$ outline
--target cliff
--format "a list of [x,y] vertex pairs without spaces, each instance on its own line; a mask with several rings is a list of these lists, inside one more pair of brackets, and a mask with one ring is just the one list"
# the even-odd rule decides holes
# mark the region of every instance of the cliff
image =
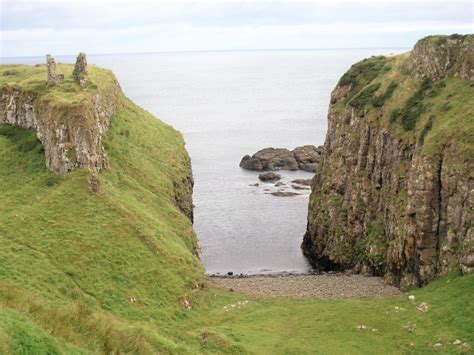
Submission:
[[[133,350],[138,353],[154,353],[174,346],[163,336],[148,336],[137,324],[138,320],[166,320],[183,311],[182,301],[192,302],[194,293],[204,282],[204,269],[199,261],[197,242],[192,223],[192,176],[190,160],[181,134],[136,105],[124,96],[112,72],[93,66],[88,67],[88,84],[84,88],[72,78],[73,65],[59,64],[57,68],[64,76],[64,80],[48,84],[46,66],[0,65],[1,116],[0,133],[0,293],[0,352],[23,352],[8,344],[19,344],[13,333],[30,332],[31,324],[47,333],[60,343],[65,339],[73,344],[62,353],[109,352]],[[36,346],[33,339],[24,352],[35,352]],[[37,353],[60,353],[49,349]],[[2,324],[11,324],[6,334]]]
[[405,288],[425,284],[436,277],[459,267],[465,274],[474,268],[474,236],[471,224],[473,203],[474,111],[474,35],[429,36],[419,41],[411,52],[389,57],[372,57],[355,64],[343,76],[332,93],[328,117],[328,129],[321,163],[313,182],[309,205],[308,224],[302,247],[304,252],[315,268],[322,270],[341,270],[348,269],[384,276],[387,281]]
[[90,72],[91,82],[87,89],[82,89],[69,75],[63,83],[53,84],[47,82],[45,66],[37,66],[33,67],[5,66],[0,77],[0,124],[7,123],[28,129],[32,128],[37,131],[37,135],[44,147],[47,168],[62,175],[76,168],[86,168],[97,171],[108,166],[107,155],[103,147],[102,139],[110,124],[110,118],[115,112],[120,89],[119,85],[111,72],[92,67]]

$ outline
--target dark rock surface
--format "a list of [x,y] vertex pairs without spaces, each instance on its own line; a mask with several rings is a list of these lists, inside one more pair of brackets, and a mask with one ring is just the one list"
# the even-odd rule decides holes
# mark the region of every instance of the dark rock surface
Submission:
[[281,197],[290,197],[298,195],[301,195],[298,193],[286,191],[278,191],[276,192],[272,192],[271,195]]
[[298,170],[298,164],[292,152],[287,149],[281,148],[266,148],[261,150],[256,153],[251,157],[248,155],[244,156],[239,166],[248,170],[255,170],[259,171],[266,170]]
[[304,146],[298,147],[293,150],[294,156],[298,164],[299,169],[310,172],[316,172],[318,164],[319,164],[321,156],[323,150],[322,146],[316,147],[313,145],[306,145]]
[[266,172],[268,173],[263,173],[258,176],[258,178],[262,181],[275,181],[281,179],[281,175],[278,174],[273,172]]
[[311,172],[315,172],[322,152],[322,147],[317,147],[310,145],[298,147],[292,151],[284,148],[266,148],[259,151],[252,156],[246,155],[243,157],[239,165],[243,168],[249,170],[261,171],[270,170],[303,170]]
[[297,180],[293,180],[292,183],[293,183],[306,186],[311,186],[311,184],[312,180],[310,179],[295,179]]

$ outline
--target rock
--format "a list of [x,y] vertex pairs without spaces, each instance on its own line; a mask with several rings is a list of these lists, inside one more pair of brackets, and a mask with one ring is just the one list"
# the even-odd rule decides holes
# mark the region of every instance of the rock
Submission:
[[415,301],[415,295],[409,295],[408,297],[409,301],[413,301],[411,302]]
[[443,346],[441,345],[443,344],[438,342],[434,344],[433,347],[433,348],[437,348]]
[[228,272],[227,273],[228,276],[233,276],[233,272],[230,271]]
[[312,179],[295,179],[297,180],[293,180],[292,183],[293,183],[306,186],[311,186]]
[[298,164],[299,169],[310,172],[316,172],[318,165],[320,161],[323,148],[321,147],[316,147],[313,145],[307,145],[298,147],[293,150],[294,156]]
[[280,191],[276,191],[278,192],[272,192],[271,195],[281,197],[289,197],[299,195],[298,193],[292,192]]
[[96,172],[92,172],[89,177],[89,190],[93,193],[99,193],[100,191],[100,183],[99,176]]
[[180,303],[184,308],[188,309],[191,309],[192,307],[192,305],[187,295],[186,294],[180,299]]
[[462,343],[462,341],[458,339],[457,339],[451,344],[456,345],[461,345]]
[[275,187],[278,187],[283,186],[286,184],[282,182],[277,182],[276,184],[275,182]]
[[[411,130],[403,126],[402,116],[390,125],[390,111],[395,103],[390,97],[376,112],[353,107],[347,101],[363,91],[351,78],[351,74],[362,80],[363,74],[354,74],[353,70],[344,75],[332,94],[332,101],[328,114],[328,130],[318,169],[313,180],[307,227],[302,246],[303,251],[315,269],[320,271],[349,269],[383,276],[388,282],[404,289],[421,286],[459,267],[466,274],[474,269],[474,246],[472,234],[472,210],[474,198],[473,160],[459,155],[457,151],[467,151],[473,143],[461,143],[453,131],[436,143],[437,147],[428,154],[424,141],[419,139],[419,126]],[[461,36],[438,36],[419,42],[409,56],[409,64],[402,70],[394,68],[392,58],[374,57],[354,65],[352,69],[381,66],[392,72],[371,73],[388,85],[392,79],[411,73],[410,85],[427,86],[427,97],[422,99],[423,105],[429,100],[435,102],[443,100],[441,93],[450,95],[442,82],[428,82],[420,77],[424,75],[434,80],[455,75],[459,81],[470,80],[474,74],[474,56],[470,55],[474,41],[474,35]],[[441,129],[444,122],[449,122],[449,115],[438,113],[431,129]],[[406,90],[408,84],[399,82],[396,91]],[[459,120],[468,119],[468,114],[460,114]],[[472,101],[472,93],[462,97]],[[464,87],[472,86],[472,82],[463,82]],[[376,234],[376,239],[367,237]]]
[[449,36],[429,36],[418,41],[410,55],[406,66],[412,75],[418,75],[427,77],[433,80],[439,80],[444,78],[449,75],[454,76],[458,76],[467,80],[474,81],[474,70],[471,69],[474,67],[474,43],[468,35],[456,35]]
[[357,325],[356,328],[358,331],[363,331],[367,329],[368,328],[364,325]]
[[65,174],[77,168],[84,168],[94,172],[108,167],[108,158],[102,142],[103,137],[107,131],[110,124],[110,120],[116,109],[117,98],[121,92],[120,87],[114,76],[106,79],[110,81],[108,92],[104,93],[98,90],[93,92],[87,92],[80,106],[72,111],[70,105],[59,105],[55,102],[37,100],[34,94],[15,88],[3,86],[0,90],[0,124],[11,124],[27,129],[35,129],[44,149],[46,165],[49,170],[59,174]]
[[429,307],[427,303],[423,302],[417,307],[418,312],[426,313],[429,309]]
[[298,164],[292,152],[287,149],[281,148],[266,148],[261,150],[256,153],[251,157],[248,155],[244,156],[240,163],[240,167],[249,170],[255,170],[259,171],[264,170],[298,170]]
[[259,174],[258,178],[262,181],[273,181],[281,179],[281,175],[278,174],[273,172],[267,172],[269,173],[265,173]]
[[77,57],[73,72],[73,77],[76,82],[83,88],[87,88],[89,81],[87,69],[87,62],[85,53],[81,52]]
[[293,185],[291,185],[293,189],[300,190],[311,190],[307,187],[305,187],[297,185],[291,184]]
[[258,187],[259,185],[259,183],[253,183],[255,184],[251,184],[248,186]]
[[48,82],[56,84],[61,83],[64,79],[64,75],[62,74],[57,73],[55,59],[49,54],[46,55],[47,74],[47,78]]
[[239,165],[241,167],[248,170],[252,170],[259,171],[264,170],[262,162],[258,158],[252,157],[249,155],[245,155],[242,159]]

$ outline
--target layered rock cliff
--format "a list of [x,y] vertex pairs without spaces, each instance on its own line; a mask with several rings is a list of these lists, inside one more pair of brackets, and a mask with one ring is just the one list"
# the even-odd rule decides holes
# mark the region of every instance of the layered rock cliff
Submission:
[[[0,124],[9,124],[28,129],[32,128],[36,130],[38,138],[43,143],[46,159],[46,165],[50,170],[60,174],[66,173],[76,168],[86,168],[94,171],[98,171],[108,166],[107,155],[103,146],[102,139],[109,126],[111,116],[116,112],[117,97],[121,92],[119,85],[112,73],[105,71],[98,72],[93,70],[96,75],[96,83],[92,83],[88,88],[83,89],[72,80],[56,84],[46,83],[46,72],[44,66],[29,69],[34,77],[22,80],[15,75],[15,70],[3,70],[0,92]],[[33,78],[44,70],[44,82],[35,82]],[[99,76],[106,76],[107,87],[102,88],[104,80]]]
[[341,79],[332,93],[328,117],[328,129],[321,163],[313,180],[308,215],[308,224],[302,247],[315,268],[322,270],[339,270],[348,269],[385,276],[386,281],[404,287],[423,285],[437,276],[458,268],[467,273],[474,268],[474,235],[471,224],[474,195],[473,165],[474,153],[474,35],[429,36],[418,42],[410,53],[388,57],[373,57],[354,64]]

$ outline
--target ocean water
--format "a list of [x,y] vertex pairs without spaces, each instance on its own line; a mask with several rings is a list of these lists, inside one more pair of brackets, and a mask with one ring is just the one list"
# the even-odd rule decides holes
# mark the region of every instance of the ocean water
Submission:
[[[194,179],[195,228],[199,241],[202,260],[209,274],[229,272],[251,274],[285,272],[306,272],[311,268],[301,252],[300,245],[305,231],[309,191],[296,191],[301,194],[293,197],[277,197],[269,194],[280,189],[271,184],[250,185],[258,182],[258,173],[241,169],[238,164],[243,155],[251,154],[264,147],[285,147],[290,149],[305,144],[323,145],[327,126],[327,111],[331,91],[342,74],[356,61],[372,55],[394,53],[396,49],[208,52],[105,55],[89,55],[87,61],[113,70],[126,94],[134,101],[183,133],[192,160]],[[294,191],[288,183],[297,178],[311,178],[312,174],[300,171],[283,173],[284,191]],[[44,58],[2,58],[2,63],[23,63],[30,64],[44,62]],[[70,56],[57,56],[56,61],[73,62],[75,58]]]

